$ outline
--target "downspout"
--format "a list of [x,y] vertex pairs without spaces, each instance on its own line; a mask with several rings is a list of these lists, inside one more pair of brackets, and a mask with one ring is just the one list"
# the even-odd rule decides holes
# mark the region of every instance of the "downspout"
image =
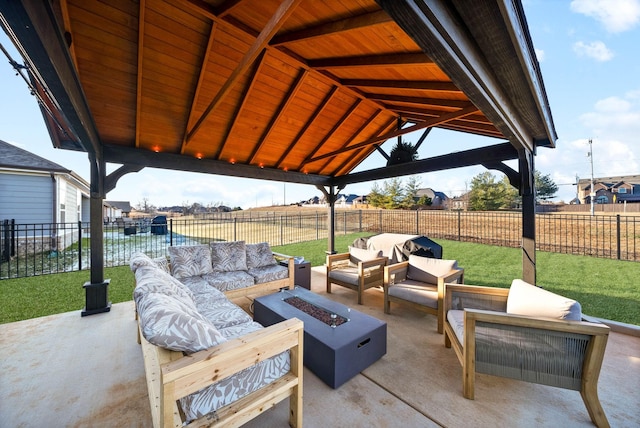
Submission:
[[52,182],[52,216],[51,227],[50,246],[50,250],[52,253],[57,252],[57,226],[58,218],[57,214],[58,202],[58,184],[57,179],[55,173],[51,172],[50,174]]

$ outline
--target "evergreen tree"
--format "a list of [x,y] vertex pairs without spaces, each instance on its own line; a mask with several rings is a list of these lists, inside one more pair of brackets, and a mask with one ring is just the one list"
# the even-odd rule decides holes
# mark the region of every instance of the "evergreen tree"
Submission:
[[558,187],[552,179],[549,174],[544,175],[540,172],[536,170],[534,175],[536,192],[536,201],[542,200],[546,200],[551,199],[555,197],[558,190]]
[[503,208],[507,208],[511,205],[513,193],[509,189],[510,185],[506,184],[504,180],[497,182],[495,176],[490,172],[486,171],[474,177],[471,182],[471,190],[469,196],[469,210],[486,211],[497,210]]

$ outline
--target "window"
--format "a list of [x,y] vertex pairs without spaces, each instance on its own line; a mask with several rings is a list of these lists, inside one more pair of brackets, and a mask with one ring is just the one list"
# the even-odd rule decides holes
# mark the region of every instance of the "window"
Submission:
[[609,201],[608,197],[604,195],[600,196],[598,196],[595,201],[595,203],[600,204],[607,204]]
[[626,194],[628,189],[626,188],[621,187],[619,188],[618,189],[618,193],[624,193]]

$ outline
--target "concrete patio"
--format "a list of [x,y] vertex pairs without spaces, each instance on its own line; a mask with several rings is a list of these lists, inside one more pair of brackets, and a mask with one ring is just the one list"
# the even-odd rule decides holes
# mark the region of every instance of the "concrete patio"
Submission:
[[[444,348],[442,335],[436,334],[436,318],[395,304],[390,315],[382,313],[382,291],[373,289],[366,292],[364,306],[356,305],[356,293],[343,287],[334,287],[331,298],[388,322],[388,350],[384,357],[338,389],[332,390],[306,369],[304,375],[304,422],[306,427],[432,427],[493,427],[497,426],[574,427],[593,426],[579,392],[526,383],[484,375],[476,375],[476,400],[465,400],[462,395],[461,369],[453,350]],[[132,301],[114,305],[110,313],[82,318],[78,311],[0,326],[0,425],[4,427],[150,427],[151,420],[141,353],[136,340],[136,327]],[[599,382],[600,400],[612,427],[637,427],[640,419],[640,337],[611,332]],[[287,407],[282,403],[245,425],[249,427],[287,427]],[[312,268],[312,291],[324,294],[324,268]]]

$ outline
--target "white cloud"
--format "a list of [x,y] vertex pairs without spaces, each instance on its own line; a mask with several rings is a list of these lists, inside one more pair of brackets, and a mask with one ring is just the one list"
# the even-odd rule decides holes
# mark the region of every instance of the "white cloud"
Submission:
[[640,0],[572,0],[570,7],[573,12],[579,13],[593,18],[602,24],[608,32],[615,33],[623,32],[632,29],[640,20]]
[[545,58],[545,51],[541,49],[535,48],[535,52],[538,62],[543,62]]
[[612,59],[614,55],[612,51],[606,47],[604,43],[600,41],[596,41],[589,43],[585,43],[581,41],[574,43],[573,49],[576,54],[580,56],[586,56],[594,59],[597,61],[603,62],[608,61]]

